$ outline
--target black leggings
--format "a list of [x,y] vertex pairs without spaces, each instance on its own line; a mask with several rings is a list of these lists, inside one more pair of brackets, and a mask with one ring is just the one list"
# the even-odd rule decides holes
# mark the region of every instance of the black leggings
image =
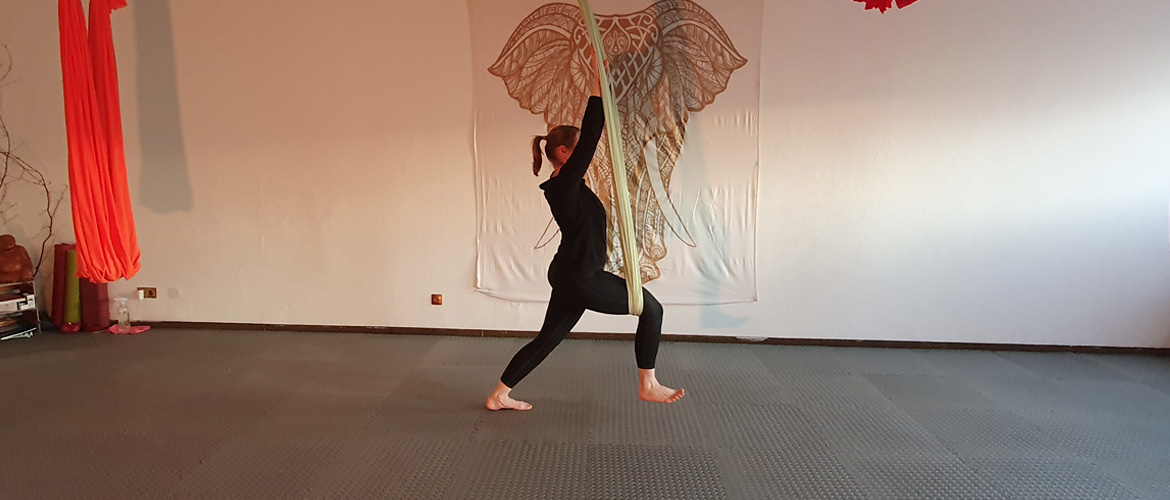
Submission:
[[[604,271],[596,271],[574,279],[557,282],[550,273],[553,289],[543,325],[537,337],[525,346],[514,356],[500,379],[507,387],[512,388],[546,358],[551,351],[564,339],[583,314],[586,309],[612,315],[623,315],[629,313],[627,285],[625,279]],[[635,339],[635,355],[638,367],[644,369],[654,369],[661,331],[663,310],[661,305],[650,292],[643,288],[644,306],[640,316]]]

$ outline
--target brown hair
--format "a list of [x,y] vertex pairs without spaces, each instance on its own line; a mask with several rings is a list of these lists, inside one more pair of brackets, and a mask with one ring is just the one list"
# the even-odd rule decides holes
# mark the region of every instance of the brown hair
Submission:
[[533,174],[538,176],[542,165],[542,160],[540,144],[542,140],[547,141],[544,149],[545,153],[551,160],[553,153],[559,146],[574,147],[579,137],[580,129],[574,126],[562,125],[550,130],[546,136],[536,136],[533,140],[532,144],[533,158]]

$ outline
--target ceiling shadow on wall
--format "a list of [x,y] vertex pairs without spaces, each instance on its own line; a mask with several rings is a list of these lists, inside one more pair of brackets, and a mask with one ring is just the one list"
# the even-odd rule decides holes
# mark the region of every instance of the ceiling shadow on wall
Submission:
[[139,205],[153,212],[162,214],[190,211],[194,206],[178,96],[173,30],[168,0],[141,0],[133,3],[133,11],[137,58],[138,106],[142,167],[139,191]]

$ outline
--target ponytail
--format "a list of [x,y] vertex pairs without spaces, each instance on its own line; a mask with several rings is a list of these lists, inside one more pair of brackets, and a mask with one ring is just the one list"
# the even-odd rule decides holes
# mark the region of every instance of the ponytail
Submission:
[[542,166],[542,156],[540,146],[541,141],[547,140],[547,136],[535,136],[532,143],[533,161],[533,174],[538,177]]
[[541,142],[545,140],[544,153],[554,165],[554,168],[559,166],[555,163],[554,154],[559,147],[564,146],[570,149],[574,148],[579,137],[580,131],[577,127],[561,125],[553,128],[544,136],[535,136],[532,142],[533,162],[533,173],[538,176],[543,163],[541,152]]

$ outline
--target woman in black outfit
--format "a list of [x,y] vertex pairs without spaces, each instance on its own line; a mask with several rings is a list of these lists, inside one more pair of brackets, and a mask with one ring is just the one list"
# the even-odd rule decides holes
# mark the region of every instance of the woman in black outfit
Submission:
[[[543,325],[538,336],[519,351],[507,366],[496,388],[488,398],[486,405],[489,410],[511,409],[530,410],[531,404],[511,398],[509,394],[513,387],[543,360],[569,332],[587,309],[613,315],[629,314],[626,280],[603,270],[606,259],[606,216],[603,204],[582,179],[591,162],[604,125],[604,112],[599,81],[595,81],[581,128],[562,125],[551,130],[547,136],[538,136],[533,140],[534,174],[539,175],[541,163],[540,141],[546,141],[545,152],[554,168],[550,179],[540,185],[562,234],[561,242],[550,266],[548,278],[553,289]],[[662,307],[649,291],[643,289],[644,309],[639,318],[635,341],[635,353],[639,371],[639,397],[646,401],[672,403],[683,397],[684,392],[661,385],[655,377],[654,365],[661,333]]]

